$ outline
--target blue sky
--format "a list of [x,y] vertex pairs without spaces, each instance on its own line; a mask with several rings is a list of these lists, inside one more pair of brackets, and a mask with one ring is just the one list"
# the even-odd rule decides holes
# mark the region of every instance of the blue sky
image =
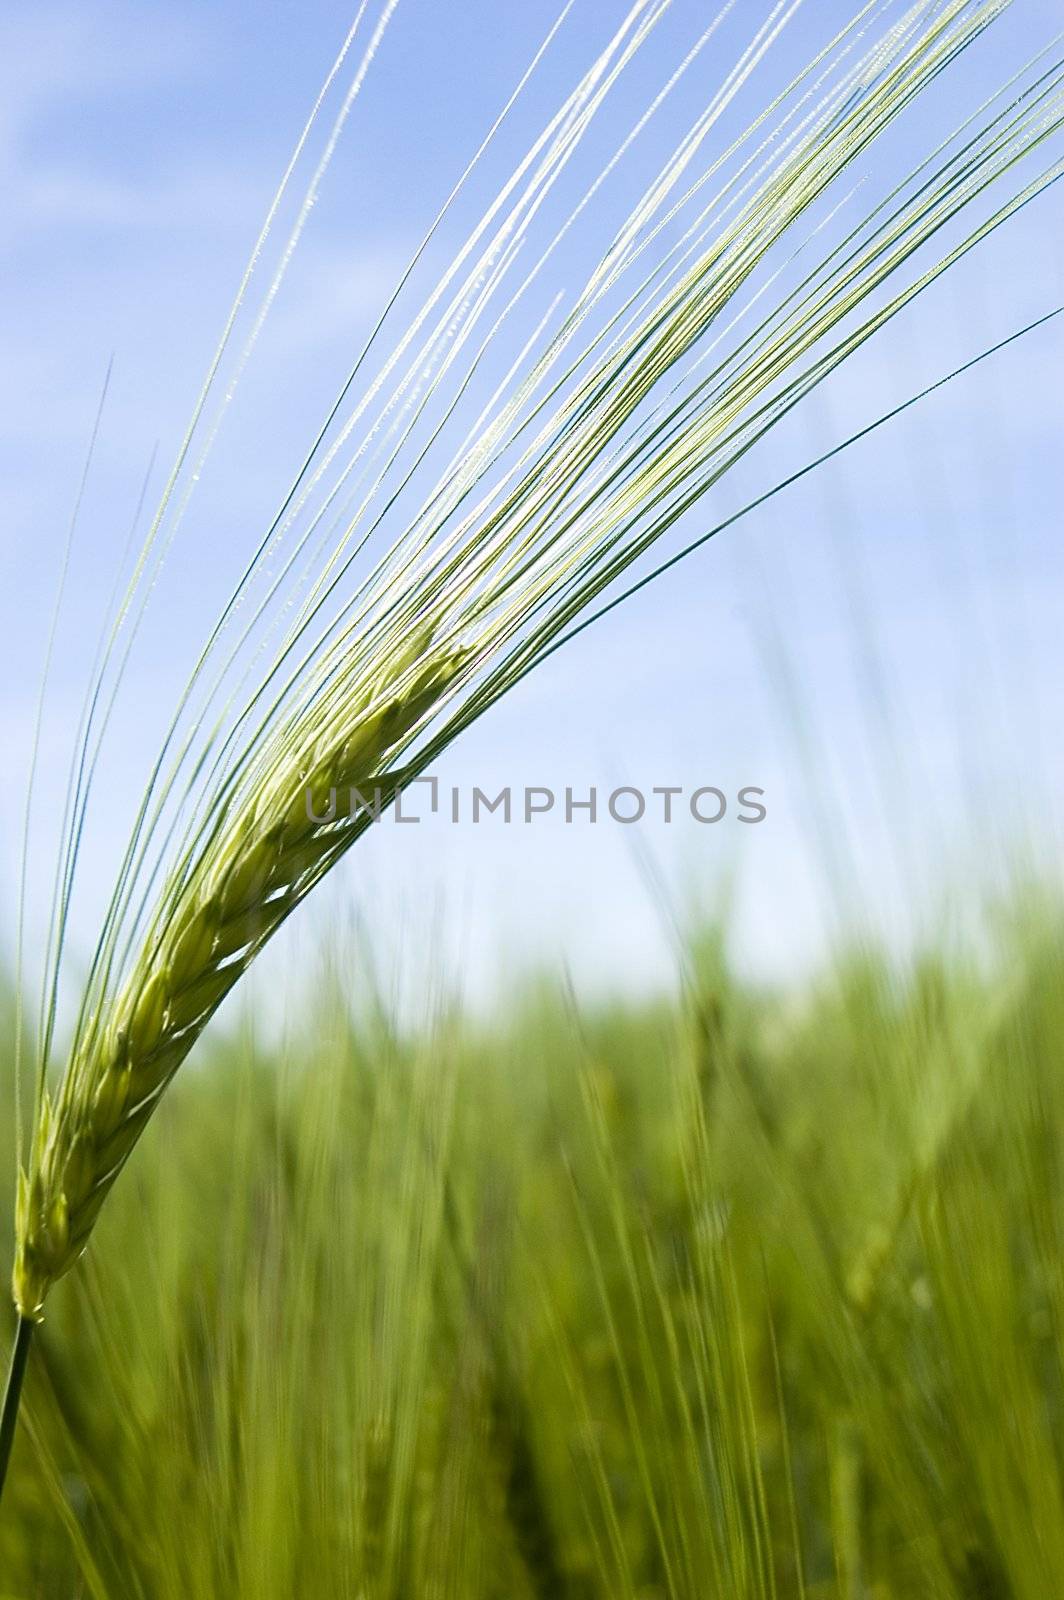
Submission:
[[[356,906],[387,983],[428,963],[485,991],[526,961],[564,962],[584,985],[654,986],[675,970],[667,914],[735,895],[737,955],[752,970],[791,973],[817,955],[842,910],[895,929],[932,910],[951,883],[992,876],[1019,843],[1048,856],[1060,839],[1064,785],[1055,732],[1062,722],[1059,379],[1064,331],[1058,322],[964,379],[742,523],[552,660],[437,764],[443,784],[589,786],[763,786],[770,815],[759,828],[644,825],[378,828],[338,872],[327,915],[302,914],[273,961],[278,972]],[[106,364],[115,361],[58,641],[37,808],[30,924],[43,918],[54,807],[90,656],[145,470],[158,446],[157,493],[272,189],[350,17],[344,4],[46,4],[1,6],[0,124],[4,502],[0,618],[10,668],[4,673],[1,889],[14,904],[25,765],[60,554]],[[220,601],[226,576],[249,548],[389,286],[556,14],[539,0],[401,0],[184,534],[152,600],[144,654],[131,674],[87,853],[75,937],[83,949],[95,926],[130,804],[196,638]],[[1059,185],[865,349],[695,519],[692,532],[1013,329],[1064,300]],[[1017,0],[1013,12],[898,138],[897,162],[1052,34],[1055,6]],[[602,43],[621,7],[577,3],[513,131],[527,133]],[[810,1],[792,21],[762,82],[781,82],[847,14],[846,5]],[[633,77],[629,106],[673,65],[708,13],[690,0],[681,0]],[[731,29],[684,86],[677,111],[692,110],[756,11],[743,0]]]

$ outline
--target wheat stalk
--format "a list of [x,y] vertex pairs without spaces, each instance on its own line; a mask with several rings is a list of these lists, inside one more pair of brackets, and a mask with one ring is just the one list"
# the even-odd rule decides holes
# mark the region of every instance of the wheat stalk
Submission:
[[[641,0],[526,156],[326,448],[324,431],[238,591],[247,623],[233,644],[234,603],[211,636],[153,773],[91,969],[65,1070],[53,1086],[48,1071],[56,983],[85,795],[74,792],[30,1147],[18,1173],[14,1298],[23,1328],[40,1318],[49,1290],[83,1252],[103,1203],[167,1086],[213,1013],[281,923],[369,825],[367,812],[346,806],[319,822],[307,793],[394,791],[557,645],[575,619],[812,388],[955,261],[1060,174],[1059,160],[1005,186],[1005,196],[927,267],[910,267],[915,252],[1061,128],[1062,64],[1040,59],[959,126],[785,291],[755,277],[848,169],[1006,6],[1007,0],[919,0],[867,45],[864,31],[892,7],[868,4],[721,156],[704,157],[711,133],[788,18],[778,6],[626,219],[553,334],[539,328],[386,550],[337,606],[337,584],[375,537],[441,431],[429,401],[452,413],[474,369],[556,243],[559,232],[498,314],[495,309],[535,218],[598,109],[667,6]],[[124,621],[177,527],[187,440],[119,618]],[[273,661],[233,683],[240,652],[260,624],[273,630]],[[254,607],[246,595],[283,537],[293,552]],[[268,606],[309,551],[310,580],[295,581],[280,627]],[[180,830],[166,810],[176,795],[188,799]],[[601,174],[558,232],[566,231],[601,182]],[[202,695],[188,734],[179,718]],[[884,300],[869,304],[877,289],[898,277]]]

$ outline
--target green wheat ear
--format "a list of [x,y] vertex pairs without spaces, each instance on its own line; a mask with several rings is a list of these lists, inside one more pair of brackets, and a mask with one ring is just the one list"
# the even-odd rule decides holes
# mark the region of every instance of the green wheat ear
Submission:
[[[779,32],[765,24],[621,227],[555,333],[540,332],[424,500],[350,600],[328,615],[333,578],[376,533],[380,516],[367,493],[296,611],[276,657],[235,715],[178,750],[176,718],[145,799],[99,945],[63,1075],[50,1086],[43,1049],[31,1142],[19,1170],[14,1298],[22,1320],[40,1319],[50,1289],[83,1252],[108,1193],[169,1083],[212,1015],[274,932],[369,824],[360,812],[317,822],[307,811],[306,792],[379,786],[392,797],[400,760],[414,773],[555,647],[579,616],[797,402],[946,268],[1059,174],[1059,161],[1021,182],[1010,175],[1062,125],[1061,68],[1041,61],[972,114],[854,226],[840,245],[804,267],[798,285],[747,301],[756,272],[792,245],[794,229],[921,92],[1006,8],[1002,3],[919,0],[868,49],[858,45],[877,6],[867,6],[725,153],[739,164],[736,179],[719,177],[724,158],[698,160],[719,119]],[[421,460],[421,397],[463,388],[480,358],[471,333],[514,266],[515,248],[603,101],[666,7],[639,0],[467,241],[328,452],[316,450],[248,573],[259,571],[301,515],[315,528],[348,480],[336,452],[361,425],[371,446],[382,430],[390,451],[350,458],[381,463],[375,489],[401,482]],[[915,252],[1002,178],[1006,196],[930,266],[911,266]],[[184,783],[193,817],[156,878],[149,846]],[[189,689],[223,658],[235,601],[211,635]],[[146,547],[153,551],[187,457],[187,440]],[[685,208],[689,226],[678,244],[666,246],[665,223]],[[746,330],[719,349],[704,336],[729,329],[745,308]],[[62,888],[65,919],[76,849],[70,848]],[[384,4],[367,62],[392,11]],[[146,554],[135,582],[154,576]]]
[[88,1032],[83,1052],[72,1058],[55,1101],[46,1094],[39,1107],[31,1171],[19,1170],[14,1297],[21,1316],[39,1319],[49,1287],[73,1265],[84,1248],[102,1204],[167,1085],[210,1018],[261,947],[308,890],[365,826],[364,814],[347,810],[324,824],[312,820],[307,796],[314,788],[366,788],[384,777],[388,758],[459,672],[465,653],[459,650],[422,663],[404,694],[356,720],[354,728],[321,752],[310,770],[296,762],[263,783],[214,840],[164,915],[157,938],[148,941],[105,1022]]

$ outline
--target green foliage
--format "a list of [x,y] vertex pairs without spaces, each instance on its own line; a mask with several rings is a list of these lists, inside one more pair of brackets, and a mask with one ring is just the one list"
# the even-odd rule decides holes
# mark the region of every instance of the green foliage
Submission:
[[305,1015],[310,1031],[275,1051],[219,1039],[158,1112],[150,1152],[117,1188],[84,1265],[55,1295],[38,1335],[0,1530],[0,1569],[10,1595],[105,1600],[475,1597],[744,1600],[1044,1600],[1064,1589],[1062,1321],[1064,945],[1057,920],[1029,910],[980,962],[940,952],[901,970],[873,952],[854,953],[799,998],[756,993],[729,973],[719,937],[694,942],[681,1000],[583,1010],[550,989],[527,995],[503,1028],[451,1016],[417,1036],[351,1015],[337,984],[325,985]]

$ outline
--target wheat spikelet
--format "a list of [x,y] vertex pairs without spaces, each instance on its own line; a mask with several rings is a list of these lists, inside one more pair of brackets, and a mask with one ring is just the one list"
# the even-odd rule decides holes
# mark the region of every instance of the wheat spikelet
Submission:
[[[153,778],[97,953],[66,1068],[54,1091],[39,1081],[33,1143],[19,1176],[14,1297],[22,1317],[39,1318],[49,1289],[83,1251],[104,1200],[165,1089],[213,1013],[275,930],[369,824],[367,814],[346,807],[319,819],[308,806],[308,792],[396,790],[398,760],[414,773],[553,648],[572,621],[812,388],[961,255],[1059,174],[1059,160],[1010,190],[1002,204],[927,269],[906,272],[915,251],[1061,127],[1063,68],[1038,64],[1015,92],[981,106],[725,351],[703,344],[785,236],[910,103],[1004,8],[1004,0],[921,0],[855,61],[851,27],[800,76],[737,142],[739,173],[706,199],[719,159],[681,192],[685,176],[721,112],[773,37],[764,30],[627,219],[556,333],[532,344],[384,557],[313,640],[337,575],[378,529],[372,498],[407,482],[404,450],[416,456],[420,382],[434,395],[465,359],[472,332],[516,259],[514,247],[610,85],[666,7],[641,0],[519,170],[526,189],[505,188],[348,422],[275,526],[280,537],[305,513],[310,536],[378,450],[384,461],[283,637],[277,660],[292,669],[270,702],[258,686],[230,726]],[[146,850],[169,792],[193,769],[197,808],[144,919],[138,905],[155,883]],[[410,362],[346,466],[335,470],[338,453],[409,352]],[[693,211],[686,231],[632,287],[664,225],[685,206]],[[899,272],[904,284],[857,320],[867,298]],[[575,341],[596,314],[605,320],[580,351]],[[192,685],[221,649],[213,634]],[[499,215],[497,231],[478,255],[482,235]]]

